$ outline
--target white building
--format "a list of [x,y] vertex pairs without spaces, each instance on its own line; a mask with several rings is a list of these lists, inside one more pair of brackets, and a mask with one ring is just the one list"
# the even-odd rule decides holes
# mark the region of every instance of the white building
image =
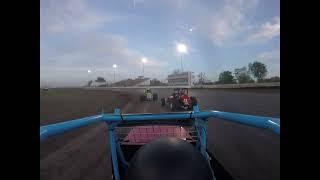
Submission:
[[175,74],[168,75],[167,81],[168,79],[168,85],[171,86],[191,86],[192,84],[192,72],[184,72]]

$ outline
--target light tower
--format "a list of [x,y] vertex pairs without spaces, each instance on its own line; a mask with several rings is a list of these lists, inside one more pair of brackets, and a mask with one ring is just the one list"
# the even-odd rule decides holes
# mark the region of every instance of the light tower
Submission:
[[182,54],[186,54],[187,52],[187,46],[185,44],[179,43],[177,46],[177,50],[180,54],[181,66],[181,72],[183,72],[182,56]]

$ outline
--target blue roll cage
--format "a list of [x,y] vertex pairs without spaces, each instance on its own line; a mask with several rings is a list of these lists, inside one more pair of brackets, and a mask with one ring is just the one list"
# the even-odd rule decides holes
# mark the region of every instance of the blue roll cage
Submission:
[[[41,142],[50,137],[57,135],[88,125],[99,122],[104,122],[108,124],[109,141],[111,149],[111,154],[115,180],[120,180],[117,155],[119,155],[120,160],[126,167],[130,164],[125,159],[115,132],[115,128],[120,122],[141,121],[164,120],[183,120],[194,119],[194,123],[199,137],[197,142],[196,147],[209,162],[209,157],[206,151],[207,147],[207,143],[206,136],[208,121],[209,118],[217,118],[251,126],[270,130],[280,136],[280,118],[274,118],[261,116],[257,116],[234,113],[224,112],[211,110],[205,111],[200,111],[199,106],[197,105],[193,107],[193,111],[185,112],[177,112],[157,114],[122,114],[120,109],[115,109],[114,114],[104,114],[87,117],[54,124],[42,126],[40,126],[40,142]],[[214,180],[214,172],[212,171]]]

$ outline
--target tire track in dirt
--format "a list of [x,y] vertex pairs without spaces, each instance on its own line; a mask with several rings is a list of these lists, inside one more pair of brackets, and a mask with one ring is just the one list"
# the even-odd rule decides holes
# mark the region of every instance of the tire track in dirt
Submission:
[[[45,156],[40,159],[40,179],[47,180],[57,180],[55,179],[63,180],[70,179],[74,180],[79,179],[83,179],[87,177],[90,179],[107,179],[111,176],[110,159],[109,157],[110,153],[108,139],[107,126],[103,123],[99,123],[101,124],[90,125],[91,127],[86,128],[82,133],[72,139],[73,140],[66,141],[67,144],[61,146]],[[132,107],[132,103],[128,103],[121,109],[126,111]],[[61,138],[60,141],[64,141]]]

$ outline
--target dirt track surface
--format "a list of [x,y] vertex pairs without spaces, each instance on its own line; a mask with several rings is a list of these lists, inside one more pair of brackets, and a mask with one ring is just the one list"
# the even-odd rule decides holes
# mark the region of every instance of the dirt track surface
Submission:
[[[110,169],[109,150],[107,140],[107,129],[105,124],[96,124],[76,130],[72,132],[48,139],[40,145],[40,179],[44,180],[89,179],[110,179],[111,170]],[[40,97],[40,125],[44,125],[87,116],[94,115],[101,113],[103,108],[104,112],[113,112],[115,107],[123,107],[129,100],[129,96],[125,93],[105,91],[90,91],[75,89],[63,89],[53,90],[46,92],[41,92]]]
[[[280,179],[280,138],[268,131],[215,119],[209,121],[208,136],[208,148],[216,155],[218,159],[231,173],[235,179],[243,180],[266,179]],[[87,127],[49,139],[41,144],[40,149],[40,179],[44,180],[55,179],[64,180],[68,179],[73,180],[82,180],[89,179],[94,180],[111,179],[110,154],[106,124],[98,124]],[[160,102],[147,102],[143,103],[139,102],[138,96],[141,90],[119,91],[92,90],[66,89],[62,89],[40,93],[40,125],[42,125],[96,114],[100,113],[103,105],[104,112],[112,112],[115,107],[120,107],[124,113],[159,113],[168,111],[160,106]],[[201,109],[209,109],[276,117],[280,117],[280,89],[240,90],[204,90],[193,90],[189,92],[198,98]],[[170,94],[171,90],[162,89],[157,91],[160,98]]]

